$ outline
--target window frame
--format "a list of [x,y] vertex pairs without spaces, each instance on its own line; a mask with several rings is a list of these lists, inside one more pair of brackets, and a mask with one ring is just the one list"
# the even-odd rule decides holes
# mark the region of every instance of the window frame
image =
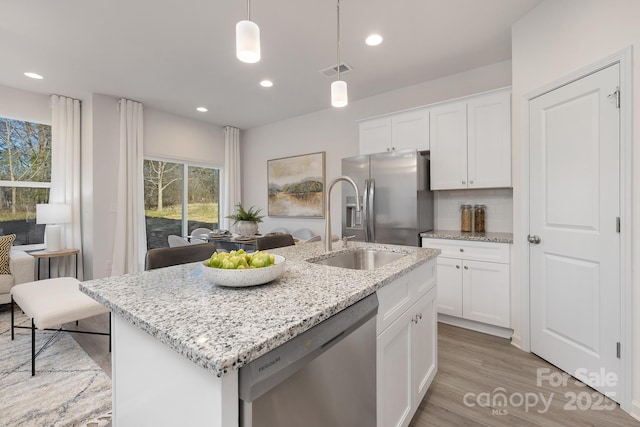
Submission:
[[[219,174],[218,205],[218,223],[221,227],[221,216],[223,212],[223,191],[224,187],[223,178],[223,168],[212,163],[202,162],[189,159],[147,155],[143,155],[143,160],[177,163],[183,165],[182,174],[183,178],[182,183],[182,191],[181,222],[181,231],[183,236],[188,236],[188,218],[186,218],[188,210],[188,186],[189,182],[188,171],[188,166],[212,169],[217,169]],[[143,193],[143,203],[145,196]]]
[[[31,188],[45,188],[49,189],[49,195],[50,197],[51,183],[51,175],[50,177],[48,182],[42,181],[20,181],[0,180],[0,187]],[[53,156],[53,131],[51,121],[41,121],[37,119],[19,118],[15,118],[4,114],[0,116],[0,118],[8,120],[26,122],[49,126],[52,134],[50,150],[51,152],[51,173],[52,177],[56,167]],[[44,250],[46,247],[43,240],[43,243],[23,245],[13,245],[13,248],[24,251],[29,251]]]

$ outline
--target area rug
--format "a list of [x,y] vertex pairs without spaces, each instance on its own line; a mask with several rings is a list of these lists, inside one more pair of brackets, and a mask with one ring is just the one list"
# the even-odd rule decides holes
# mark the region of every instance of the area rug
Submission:
[[[15,340],[11,342],[10,311],[4,310],[0,314],[0,427],[19,426],[39,427],[44,426],[80,426],[95,427],[108,425],[110,421],[111,401],[111,380],[101,369],[96,362],[91,359],[68,333],[60,333],[36,359],[36,375],[31,377],[31,331],[24,329],[16,329]],[[40,348],[54,332],[36,331],[36,350]],[[30,320],[16,309],[16,324],[30,326]]]

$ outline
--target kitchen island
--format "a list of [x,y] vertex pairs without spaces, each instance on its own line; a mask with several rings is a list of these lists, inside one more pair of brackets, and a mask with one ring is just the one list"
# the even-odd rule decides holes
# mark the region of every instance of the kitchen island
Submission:
[[198,262],[140,273],[82,282],[80,289],[113,311],[113,355],[114,425],[198,425],[229,426],[238,425],[238,368],[266,353],[414,270],[437,256],[438,250],[400,246],[357,243],[350,244],[351,248],[366,247],[405,253],[404,257],[374,270],[362,271],[319,265],[308,261],[329,257],[346,249],[337,249],[325,255],[320,242],[270,250],[287,258],[287,269],[281,278],[265,285],[246,288],[223,288],[205,280]]

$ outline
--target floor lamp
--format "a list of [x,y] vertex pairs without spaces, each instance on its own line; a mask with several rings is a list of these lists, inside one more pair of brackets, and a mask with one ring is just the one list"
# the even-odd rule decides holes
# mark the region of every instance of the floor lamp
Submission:
[[36,224],[46,224],[45,235],[46,250],[52,252],[62,250],[61,224],[71,223],[71,205],[65,204],[36,204]]

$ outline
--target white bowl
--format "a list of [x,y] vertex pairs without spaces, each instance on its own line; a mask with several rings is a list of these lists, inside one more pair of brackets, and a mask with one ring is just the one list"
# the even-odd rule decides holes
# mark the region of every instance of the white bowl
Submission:
[[211,282],[218,285],[232,287],[242,287],[253,286],[267,283],[281,276],[284,272],[286,268],[284,256],[274,255],[274,264],[268,267],[244,269],[227,269],[208,267],[209,260],[203,261],[201,265],[205,278]]

